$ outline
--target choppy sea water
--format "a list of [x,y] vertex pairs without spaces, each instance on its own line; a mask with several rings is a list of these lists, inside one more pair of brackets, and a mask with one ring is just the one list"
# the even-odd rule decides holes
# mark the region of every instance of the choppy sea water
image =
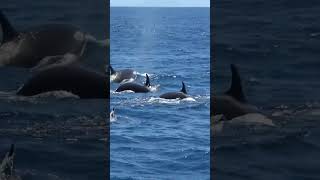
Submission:
[[[135,82],[143,84],[145,80],[145,73],[149,74],[153,91],[146,94],[137,94],[128,92],[114,93],[119,84],[111,83],[110,94],[111,94],[110,107],[115,109],[117,119],[111,123],[110,141],[111,179],[209,179],[210,145],[209,137],[210,79],[210,60],[209,49],[210,43],[209,8],[111,8],[111,21],[111,30],[110,34],[111,46],[111,65],[116,69],[133,68],[137,74]],[[181,81],[186,83],[188,94],[192,97],[185,100],[164,100],[159,98],[160,94],[171,91],[181,91]]]
[[[31,75],[29,69],[9,67],[0,67],[0,74],[0,155],[1,161],[5,154],[9,150],[11,143],[15,144],[15,156],[14,165],[16,175],[24,179],[106,179],[107,159],[107,134],[106,130],[107,110],[107,101],[102,99],[84,100],[75,97],[65,92],[58,92],[43,96],[37,97],[21,97],[14,95],[16,91]],[[22,31],[29,28],[44,24],[58,24],[62,23],[71,24],[79,27],[84,31],[90,33],[98,39],[106,39],[105,19],[107,11],[103,2],[95,2],[83,0],[79,1],[52,1],[26,2],[5,0],[0,3],[1,9],[18,31]],[[91,49],[92,54],[88,54],[86,58],[90,59],[93,65],[101,64],[105,59],[106,49]]]
[[[318,1],[285,1],[243,1],[239,2],[233,1],[216,2],[215,6],[214,17],[215,33],[213,50],[216,60],[213,66],[215,77],[212,81],[217,94],[223,93],[229,87],[231,75],[229,67],[230,63],[236,64],[242,77],[245,93],[249,102],[257,106],[267,117],[273,121],[274,126],[268,126],[257,123],[242,123],[250,120],[235,121],[213,124],[214,133],[212,137],[215,150],[214,157],[212,162],[214,179],[279,179],[283,180],[304,179],[320,179],[318,168],[320,163],[319,122],[319,94],[320,84],[319,79],[320,55],[318,49],[320,42],[319,37],[320,27],[318,10],[320,6]],[[253,117],[253,122],[258,117]]]

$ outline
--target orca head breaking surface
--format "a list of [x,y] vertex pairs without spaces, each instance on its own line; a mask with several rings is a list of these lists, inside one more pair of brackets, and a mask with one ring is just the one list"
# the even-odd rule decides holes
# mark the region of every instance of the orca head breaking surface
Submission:
[[132,91],[136,93],[145,93],[150,92],[150,88],[151,84],[150,83],[150,79],[147,73],[146,76],[146,80],[144,84],[144,85],[137,84],[137,83],[130,82],[122,84],[116,89],[116,92],[128,91]]

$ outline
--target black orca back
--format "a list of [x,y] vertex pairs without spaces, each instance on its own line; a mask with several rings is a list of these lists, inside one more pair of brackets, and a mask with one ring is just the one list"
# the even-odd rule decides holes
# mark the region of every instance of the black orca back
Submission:
[[64,90],[62,91],[67,91],[79,96],[81,98],[109,98],[108,86],[107,81],[107,77],[101,74],[94,72],[78,67],[61,66],[47,69],[40,72],[36,74],[19,89],[17,93],[19,95],[27,96],[31,96],[46,92]]
[[121,85],[117,88],[116,92],[126,91],[127,90],[134,91],[136,93],[146,93],[150,91],[148,88],[148,87],[134,83],[126,83]]

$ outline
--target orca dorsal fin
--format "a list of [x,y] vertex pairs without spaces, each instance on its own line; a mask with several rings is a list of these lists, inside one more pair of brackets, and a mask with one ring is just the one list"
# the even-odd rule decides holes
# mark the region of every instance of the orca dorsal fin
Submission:
[[112,67],[113,66],[109,65],[109,68],[112,75],[117,73],[116,72]]
[[146,74],[146,79],[145,86],[149,87],[150,85],[150,80],[148,74]]
[[241,81],[240,75],[239,75],[237,67],[233,64],[231,64],[232,79],[231,86],[229,90],[224,94],[231,96],[237,100],[241,102],[246,102],[246,99],[243,93],[243,91]]
[[6,16],[3,14],[1,10],[0,11],[0,29],[1,33],[0,34],[2,34],[2,37],[0,37],[0,44],[2,44],[11,40],[16,36],[17,36],[18,33],[17,32],[10,23]]
[[187,94],[186,88],[184,82],[182,80],[182,87],[181,92],[185,94]]

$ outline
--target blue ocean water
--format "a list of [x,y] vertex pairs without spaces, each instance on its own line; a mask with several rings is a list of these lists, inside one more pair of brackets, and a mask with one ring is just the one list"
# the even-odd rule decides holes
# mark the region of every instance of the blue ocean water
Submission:
[[241,123],[226,123],[222,129],[217,130],[213,124],[216,133],[212,135],[215,151],[212,163],[213,169],[213,179],[227,179],[277,179],[281,180],[308,179],[319,179],[320,149],[319,139],[320,135],[319,115],[320,63],[320,54],[318,48],[320,44],[319,1],[289,1],[285,0],[277,1],[224,1],[215,3],[213,12],[214,22],[214,45],[212,51],[216,60],[213,66],[214,77],[213,81],[214,93],[219,94],[228,89],[231,77],[229,65],[233,63],[237,65],[243,81],[245,93],[249,102],[257,106],[268,118],[272,119],[275,126],[271,127],[255,124],[248,125]]
[[[32,75],[28,69],[12,67],[0,67],[0,162],[9,149],[11,144],[14,143],[16,147],[14,165],[16,174],[23,179],[37,179],[41,180],[46,179],[81,179],[85,180],[90,179],[105,179],[108,166],[107,159],[107,138],[106,125],[107,115],[106,113],[107,101],[102,99],[82,100],[63,93],[45,97],[21,97],[14,95],[17,89]],[[28,1],[23,1],[1,0],[0,5],[1,9],[18,31],[22,31],[42,24],[59,23],[71,24],[79,27],[84,31],[90,33],[98,39],[106,38],[106,32],[105,24],[107,12],[103,2],[94,2],[86,0],[74,1],[51,0],[34,2]],[[94,49],[85,57],[91,59],[92,64],[100,64],[106,59],[106,48],[101,49]]]
[[[110,15],[111,19],[111,30],[110,34],[111,48],[110,64],[116,69],[134,68],[138,75],[136,82],[142,84],[145,80],[145,73],[149,74],[154,91],[144,94],[126,93],[114,93],[119,84],[111,83],[111,92],[110,107],[116,110],[117,120],[111,123],[110,140],[111,179],[209,179],[210,139],[209,119],[210,97],[210,25],[209,8],[120,8],[112,7]],[[175,100],[169,101],[158,98],[160,94],[171,91],[181,91],[181,80],[186,83],[188,94],[192,97],[185,100]]]

